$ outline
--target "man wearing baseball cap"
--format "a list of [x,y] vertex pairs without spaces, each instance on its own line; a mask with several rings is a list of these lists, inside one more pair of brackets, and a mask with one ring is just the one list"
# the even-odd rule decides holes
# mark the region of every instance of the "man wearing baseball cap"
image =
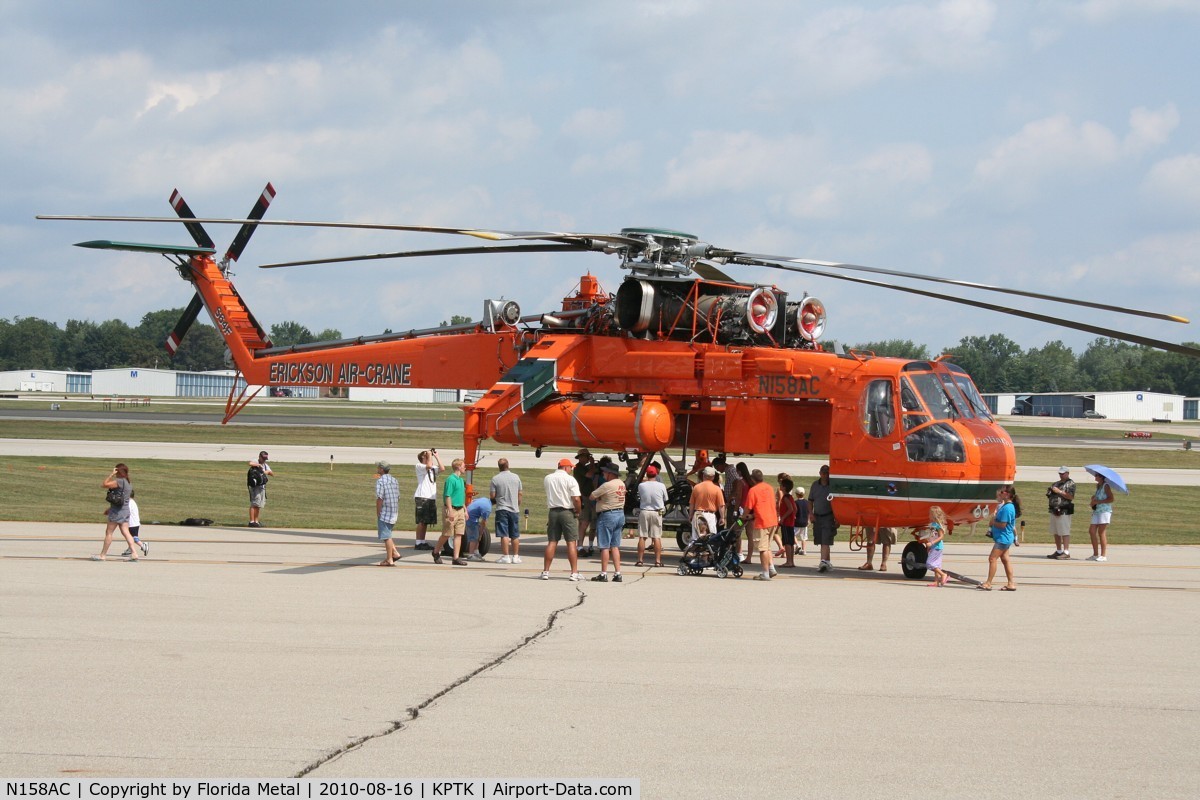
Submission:
[[398,481],[390,474],[391,464],[386,461],[376,461],[377,478],[375,490],[377,515],[377,536],[385,545],[385,556],[383,561],[379,562],[378,566],[393,566],[401,557],[392,539],[393,529],[398,517],[399,491]]
[[1046,493],[1049,503],[1050,529],[1055,541],[1055,552],[1046,557],[1052,559],[1070,559],[1069,546],[1071,521],[1074,511],[1073,501],[1076,490],[1076,485],[1069,475],[1069,467],[1064,465],[1059,468],[1059,480],[1050,485]]
[[568,580],[579,581],[577,544],[578,532],[578,522],[581,506],[581,495],[578,482],[571,473],[573,464],[570,459],[564,458],[559,461],[555,471],[544,478],[544,489],[548,506],[547,541],[544,556],[544,569],[541,575],[542,580],[550,580],[550,569],[553,562],[559,540],[565,538],[571,572]]
[[259,453],[257,460],[248,461],[249,467],[247,481],[250,501],[248,527],[262,527],[259,520],[261,510],[265,505],[266,500],[265,487],[268,477],[274,475],[268,463],[268,452],[264,450]]
[[620,567],[620,548],[624,518],[626,487],[620,476],[620,468],[615,462],[608,460],[601,464],[601,471],[605,481],[591,493],[590,498],[596,502],[595,529],[600,550],[601,572],[591,580],[598,582],[607,582],[607,567],[610,556],[613,562],[614,573],[613,582],[623,582]]

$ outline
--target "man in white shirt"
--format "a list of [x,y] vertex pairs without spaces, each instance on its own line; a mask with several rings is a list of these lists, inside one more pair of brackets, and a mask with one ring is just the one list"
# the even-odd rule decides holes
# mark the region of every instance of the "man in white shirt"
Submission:
[[[417,482],[414,494],[415,516],[415,550],[430,550],[433,546],[426,542],[426,531],[429,524],[437,525],[437,476],[444,468],[434,448],[418,454],[418,463],[415,468]],[[436,461],[436,467],[432,462]]]
[[544,569],[541,575],[541,580],[549,580],[551,567],[559,540],[565,538],[571,572],[568,580],[579,581],[577,544],[579,519],[581,508],[581,494],[579,485],[571,472],[574,465],[569,458],[559,460],[557,470],[544,478],[544,488],[548,506],[547,541],[544,557]]
[[638,527],[639,540],[636,566],[642,566],[647,539],[651,540],[654,550],[656,567],[662,567],[662,542],[663,516],[668,498],[667,488],[658,478],[658,469],[651,464],[646,470],[643,480],[638,487],[639,508]]

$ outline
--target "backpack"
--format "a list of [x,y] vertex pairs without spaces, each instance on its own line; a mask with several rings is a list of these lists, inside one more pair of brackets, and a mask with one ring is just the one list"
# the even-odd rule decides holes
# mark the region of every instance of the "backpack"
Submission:
[[247,486],[250,488],[257,488],[265,486],[267,482],[267,477],[264,470],[257,466],[252,466],[248,468],[247,477]]
[[121,508],[125,503],[125,498],[123,488],[117,487],[109,488],[106,492],[106,500],[108,504],[114,508]]

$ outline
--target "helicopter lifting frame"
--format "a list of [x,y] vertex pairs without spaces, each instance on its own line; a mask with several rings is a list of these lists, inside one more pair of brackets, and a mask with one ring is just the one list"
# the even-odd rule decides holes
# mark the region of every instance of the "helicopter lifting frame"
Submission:
[[238,382],[242,377],[241,370],[236,370],[227,401],[222,425],[226,424],[257,396],[261,390],[261,386],[255,387],[254,392],[246,396],[250,386],[245,384],[235,400]]

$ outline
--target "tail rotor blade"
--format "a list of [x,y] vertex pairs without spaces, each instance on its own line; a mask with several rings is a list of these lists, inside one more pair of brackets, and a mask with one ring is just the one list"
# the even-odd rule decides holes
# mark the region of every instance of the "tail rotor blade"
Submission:
[[183,313],[165,342],[165,348],[170,356],[174,356],[183,338],[203,307],[203,300],[197,291]]
[[[248,222],[241,227],[231,243],[225,255],[225,259],[236,262],[244,250],[251,236],[258,226]],[[265,188],[258,198],[247,219],[256,222],[262,219],[271,203],[276,193],[271,183],[269,181]]]

